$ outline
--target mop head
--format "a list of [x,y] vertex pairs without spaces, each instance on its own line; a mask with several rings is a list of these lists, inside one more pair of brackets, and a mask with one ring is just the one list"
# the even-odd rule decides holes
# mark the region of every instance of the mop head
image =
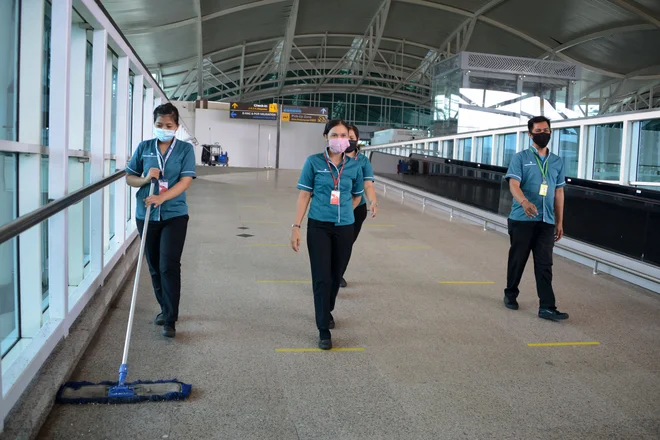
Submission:
[[85,382],[73,382],[65,383],[59,390],[56,396],[56,402],[64,404],[110,404],[133,403],[148,401],[166,401],[185,400],[191,393],[192,385],[175,380],[147,381],[138,381],[125,384],[121,387],[117,387],[118,383],[109,381],[97,383]]

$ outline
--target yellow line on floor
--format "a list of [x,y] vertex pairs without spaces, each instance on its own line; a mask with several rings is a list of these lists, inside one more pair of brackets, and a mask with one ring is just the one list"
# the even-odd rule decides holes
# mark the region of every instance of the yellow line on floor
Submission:
[[495,282],[485,281],[440,281],[439,284],[446,285],[490,285],[495,284]]
[[526,344],[530,347],[553,347],[558,346],[556,347],[567,346],[581,346],[600,345],[600,343],[595,341],[590,342],[566,342],[544,343],[534,343]]
[[311,280],[258,280],[258,283],[265,284],[308,284],[312,282]]
[[326,351],[341,352],[360,352],[364,351],[364,348],[334,348],[330,350],[322,350],[318,348],[280,348],[275,351],[279,353],[296,353],[319,352]]
[[288,247],[291,245],[287,244],[249,244],[251,245],[247,245],[247,247]]
[[429,246],[389,246],[390,249],[399,249],[418,250],[428,250],[432,248]]

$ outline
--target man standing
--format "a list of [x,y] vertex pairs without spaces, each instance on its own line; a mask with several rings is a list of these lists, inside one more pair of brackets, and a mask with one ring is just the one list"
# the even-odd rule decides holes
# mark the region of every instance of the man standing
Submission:
[[514,156],[505,177],[509,183],[510,190],[514,199],[508,225],[511,245],[508,260],[507,286],[505,290],[504,305],[511,310],[518,310],[519,286],[530,252],[533,252],[535,277],[540,304],[538,315],[541,318],[556,321],[567,319],[569,314],[557,311],[552,284],[553,244],[563,237],[564,189],[565,185],[564,164],[560,157],[549,152],[548,146],[551,136],[550,120],[540,115],[528,120],[528,134],[534,145]]

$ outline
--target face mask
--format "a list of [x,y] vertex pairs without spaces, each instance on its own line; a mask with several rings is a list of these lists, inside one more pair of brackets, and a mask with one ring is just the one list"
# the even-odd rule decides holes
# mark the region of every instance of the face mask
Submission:
[[343,153],[347,150],[350,145],[349,139],[345,138],[332,138],[334,139],[329,139],[328,143],[330,150],[334,153]]
[[346,150],[346,153],[351,153],[357,150],[358,148],[358,141],[356,140],[349,140],[349,146]]
[[545,148],[549,143],[551,136],[551,134],[547,133],[540,133],[536,134],[533,134],[532,138],[535,144],[541,148]]
[[174,138],[177,131],[173,130],[167,130],[160,128],[154,128],[154,133],[158,140],[162,142],[168,142]]

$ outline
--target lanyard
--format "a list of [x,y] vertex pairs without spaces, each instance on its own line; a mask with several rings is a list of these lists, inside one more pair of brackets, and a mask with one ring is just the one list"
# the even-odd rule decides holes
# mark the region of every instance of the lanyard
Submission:
[[550,160],[549,154],[548,156],[547,156],[543,165],[541,163],[539,156],[536,152],[533,151],[534,156],[536,160],[538,166],[541,172],[543,179],[543,181],[544,185],[547,181],[546,177],[548,173],[548,164]]
[[158,147],[158,141],[156,141],[157,158],[158,158],[159,167],[161,171],[162,177],[164,180],[165,171],[165,167],[168,160],[173,150],[175,142],[176,142],[174,139],[172,144],[169,148],[166,156],[162,159],[161,160],[161,155],[160,150]]
[[333,166],[331,166],[327,153],[326,152],[325,157],[326,161],[328,165],[329,170],[333,180],[334,186],[334,188],[335,192],[338,188],[338,184],[344,169],[346,162],[345,158],[344,158],[341,169],[338,171],[338,175],[336,180],[332,170]]

